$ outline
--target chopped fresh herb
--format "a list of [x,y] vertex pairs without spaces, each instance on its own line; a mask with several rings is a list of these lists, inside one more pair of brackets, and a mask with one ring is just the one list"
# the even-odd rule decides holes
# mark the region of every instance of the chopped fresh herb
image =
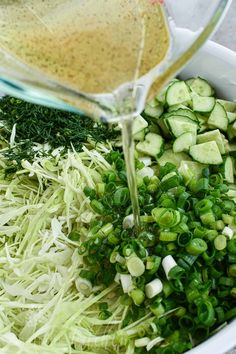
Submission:
[[0,101],[0,120],[4,128],[0,134],[7,140],[9,140],[14,124],[16,124],[16,134],[15,141],[16,145],[5,152],[5,156],[10,160],[15,160],[18,164],[23,159],[32,161],[35,155],[34,144],[48,144],[51,150],[59,147],[63,147],[65,151],[73,146],[76,151],[81,151],[83,144],[90,139],[97,143],[104,142],[108,139],[112,140],[119,134],[113,129],[104,124],[100,124],[96,123],[90,118],[73,113],[67,112],[38,105],[26,102],[22,100],[8,96],[4,96]]

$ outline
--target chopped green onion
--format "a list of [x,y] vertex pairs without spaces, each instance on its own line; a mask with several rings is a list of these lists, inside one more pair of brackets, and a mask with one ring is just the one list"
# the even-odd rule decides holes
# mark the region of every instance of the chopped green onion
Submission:
[[147,257],[146,265],[146,269],[147,269],[149,274],[155,274],[159,268],[159,267],[161,263],[161,257],[157,256],[151,256]]
[[145,271],[145,266],[142,260],[136,256],[135,255],[131,255],[126,261],[126,264],[129,272],[132,276],[137,277],[141,276]]
[[92,285],[91,281],[88,280],[84,278],[80,278],[80,277],[76,279],[75,284],[78,291],[79,292],[87,296],[89,296],[91,294],[92,290]]
[[179,224],[181,218],[180,214],[177,210],[164,208],[154,208],[152,211],[152,215],[155,220],[160,227],[173,227]]
[[165,312],[165,307],[160,303],[156,303],[154,302],[150,307],[151,312],[157,317],[158,317],[164,314]]
[[178,235],[178,237],[177,242],[180,247],[184,247],[191,241],[192,237],[192,233],[190,232],[185,232],[183,233]]
[[145,295],[143,291],[139,289],[135,289],[131,290],[130,294],[129,294],[133,301],[135,305],[139,306],[143,303],[145,299]]
[[189,193],[184,191],[184,192],[181,193],[178,198],[177,203],[177,208],[184,209],[185,206],[187,202],[189,197],[190,197],[190,194]]
[[152,281],[145,285],[145,291],[146,295],[149,299],[154,297],[160,293],[161,293],[163,289],[163,285],[160,279],[157,278],[153,280]]
[[90,205],[95,212],[102,215],[103,213],[104,215],[105,209],[105,208],[103,204],[97,200],[93,199],[90,204]]
[[209,181],[212,186],[217,186],[223,182],[223,178],[221,174],[212,174],[214,175],[210,175],[209,180]]
[[138,348],[146,347],[151,340],[147,337],[143,337],[143,338],[136,339],[134,343],[135,347]]
[[227,247],[228,250],[231,254],[236,255],[236,239],[233,239],[229,241],[228,240]]
[[236,298],[236,287],[232,288],[230,293],[232,297]]
[[208,178],[200,178],[197,182],[195,187],[195,191],[198,193],[199,192],[204,192],[208,191],[209,187],[209,182]]
[[194,323],[193,318],[192,318],[188,315],[184,315],[183,317],[179,318],[178,323],[180,327],[181,328],[185,329],[189,331],[191,331],[194,327]]
[[207,229],[204,227],[200,225],[201,226],[197,226],[194,230],[194,232],[193,230],[194,237],[199,238],[205,238],[205,237],[207,233]]
[[197,305],[198,316],[198,320],[205,326],[210,327],[215,323],[215,312],[211,302],[207,301],[203,301],[201,300]]
[[96,186],[96,190],[99,197],[103,196],[105,192],[105,183],[98,183]]
[[205,198],[206,199],[203,199],[197,202],[194,206],[195,209],[197,214],[200,215],[207,213],[212,208],[213,204],[209,199]]
[[114,194],[113,199],[114,205],[120,207],[126,205],[129,200],[130,196],[129,195],[129,189],[126,187],[120,187],[122,188],[118,188]]
[[227,245],[227,240],[225,236],[223,235],[218,235],[214,240],[214,245],[216,249],[216,250],[220,251],[225,249]]
[[132,278],[130,274],[120,274],[120,279],[122,288],[124,293],[129,293],[129,292],[132,288]]
[[168,242],[175,241],[177,238],[177,233],[168,231],[161,231],[160,233],[159,240],[164,242]]
[[185,272],[185,270],[181,267],[177,265],[175,267],[171,268],[168,274],[168,278],[171,279],[179,279]]
[[220,278],[219,279],[219,285],[220,285],[228,287],[233,287],[235,282],[234,279],[226,277],[222,277]]
[[162,261],[162,265],[166,276],[167,278],[168,280],[169,278],[169,273],[171,270],[173,268],[177,266],[177,264],[174,259],[171,255],[167,255],[169,256],[164,257]]
[[209,225],[214,223],[215,221],[215,217],[212,211],[208,211],[207,213],[203,214],[200,215],[200,218],[203,224],[205,225]]
[[102,227],[98,232],[98,235],[104,236],[108,236],[113,230],[114,228],[112,223],[108,223],[103,226]]
[[203,240],[199,238],[195,238],[191,240],[190,240],[189,244],[186,247],[186,251],[190,254],[194,256],[197,256],[201,254],[207,250],[207,243]]
[[228,262],[230,263],[234,263],[232,264],[236,263],[236,254],[230,254],[232,253],[228,254]]
[[220,230],[219,231],[224,229],[225,225],[223,221],[221,220],[217,220],[214,225],[214,227],[216,230]]
[[229,276],[236,278],[236,264],[233,264],[229,266],[229,268],[228,272]]
[[145,248],[146,247],[150,247],[155,245],[156,241],[156,237],[153,233],[145,231],[141,232],[138,236],[138,238]]
[[68,238],[72,241],[79,241],[80,239],[80,233],[76,231],[71,231],[68,236]]

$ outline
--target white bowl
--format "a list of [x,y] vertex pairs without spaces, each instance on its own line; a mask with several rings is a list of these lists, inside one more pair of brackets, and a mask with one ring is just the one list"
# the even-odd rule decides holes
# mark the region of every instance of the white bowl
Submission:
[[[200,76],[207,79],[216,89],[218,97],[236,101],[236,53],[224,47],[213,42],[209,41],[205,45],[180,74],[180,78],[184,79],[196,76]],[[186,354],[222,354],[236,346],[236,319],[235,319],[216,334],[195,348],[187,352]],[[236,353],[235,349],[234,353]]]

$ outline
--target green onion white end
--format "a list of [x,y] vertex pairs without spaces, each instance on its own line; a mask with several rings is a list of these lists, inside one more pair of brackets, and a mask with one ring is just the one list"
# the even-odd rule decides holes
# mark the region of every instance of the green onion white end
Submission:
[[92,290],[92,284],[89,280],[82,278],[81,279],[80,277],[75,280],[75,285],[78,291],[79,292],[80,292],[85,295],[88,296],[91,294]]
[[226,236],[230,239],[232,239],[233,235],[234,235],[234,231],[228,226],[225,226],[222,232],[222,234]]
[[134,215],[132,214],[128,215],[123,219],[123,228],[126,229],[133,228],[134,226]]
[[135,347],[137,348],[146,347],[149,343],[151,341],[148,337],[144,337],[142,338],[136,339],[135,342]]
[[152,162],[151,158],[147,156],[143,156],[145,157],[140,157],[138,160],[142,163],[143,163],[145,167],[151,166]]
[[132,276],[137,277],[141,276],[145,271],[145,266],[142,260],[136,256],[134,254],[127,259],[126,264],[129,272]]
[[132,278],[130,274],[120,274],[120,279],[122,288],[124,293],[129,293],[127,292],[131,291],[133,285],[132,284]]
[[155,346],[160,343],[165,339],[161,337],[158,337],[156,338],[151,341],[150,341],[146,347],[147,351],[149,351]]
[[177,264],[174,259],[171,255],[167,255],[169,256],[164,257],[162,261],[162,265],[167,278],[168,279],[169,279],[168,275],[171,269],[175,267]]
[[163,289],[163,285],[160,279],[157,278],[145,285],[145,291],[146,295],[149,299],[154,297],[160,293],[161,293]]
[[148,177],[150,178],[154,176],[154,172],[152,168],[147,166],[143,168],[142,169],[137,171],[137,175],[138,175],[142,177]]

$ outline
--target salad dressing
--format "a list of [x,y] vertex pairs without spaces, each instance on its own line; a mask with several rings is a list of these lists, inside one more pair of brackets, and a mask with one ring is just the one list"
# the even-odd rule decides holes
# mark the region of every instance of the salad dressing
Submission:
[[[43,73],[49,78],[63,85],[80,92],[93,94],[112,93],[120,86],[126,83],[134,83],[138,79],[148,73],[166,57],[170,44],[170,39],[162,7],[159,2],[148,0],[49,0],[5,0],[0,3],[0,47],[22,62]],[[139,223],[139,211],[134,162],[134,149],[132,135],[132,118],[121,122],[123,129],[123,146],[127,170],[127,175],[133,209],[135,225],[137,230]],[[128,116],[135,110],[134,102],[129,109]],[[126,107],[119,107],[120,112],[124,111]],[[131,91],[131,102],[135,92]]]

